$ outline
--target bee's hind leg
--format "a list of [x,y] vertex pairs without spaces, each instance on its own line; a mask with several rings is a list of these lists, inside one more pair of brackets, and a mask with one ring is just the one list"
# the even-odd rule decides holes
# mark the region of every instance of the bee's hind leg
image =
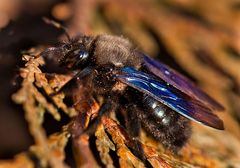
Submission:
[[139,139],[140,132],[141,126],[141,122],[138,116],[138,109],[132,105],[130,104],[131,105],[126,105],[125,107],[121,109],[121,111],[125,119],[125,124],[126,128],[131,140],[130,140],[128,144],[127,144],[129,148],[135,156],[136,156],[141,160],[147,165],[148,164],[146,156],[145,156],[142,144]]

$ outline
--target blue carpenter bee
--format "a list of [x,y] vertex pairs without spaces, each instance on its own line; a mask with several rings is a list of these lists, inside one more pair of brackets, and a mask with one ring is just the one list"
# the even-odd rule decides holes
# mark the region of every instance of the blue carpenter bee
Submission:
[[99,35],[97,36],[81,36],[68,42],[55,47],[49,48],[42,53],[45,57],[57,58],[59,65],[64,67],[69,70],[74,71],[75,75],[69,83],[71,83],[75,80],[82,84],[84,94],[81,99],[87,100],[98,99],[104,100],[100,109],[99,116],[107,114],[112,110],[121,114],[125,117],[125,126],[131,136],[137,138],[139,134],[139,130],[141,126],[156,139],[160,141],[166,148],[176,152],[182,148],[190,137],[191,131],[190,120],[218,129],[223,130],[224,126],[222,121],[212,110],[223,110],[223,107],[182,75],[165,65],[153,59],[138,51],[134,45],[126,39],[117,36],[105,35]]

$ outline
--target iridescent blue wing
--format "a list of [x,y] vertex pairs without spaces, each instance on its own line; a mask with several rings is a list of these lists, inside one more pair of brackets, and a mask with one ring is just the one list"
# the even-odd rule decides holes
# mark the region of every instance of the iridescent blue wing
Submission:
[[121,69],[116,75],[117,79],[126,84],[138,90],[143,93],[146,93],[175,111],[186,117],[190,119],[206,125],[218,129],[224,129],[222,120],[217,117],[211,110],[211,109],[205,106],[200,102],[181,92],[176,89],[162,80],[159,79],[152,75],[141,72],[129,67]]
[[211,108],[217,110],[224,110],[224,107],[217,102],[204,92],[198,87],[193,83],[185,77],[176,71],[166,65],[151,58],[142,53],[139,53],[144,55],[144,63],[148,70],[155,75],[163,80],[181,91],[189,96],[194,98],[198,100]]

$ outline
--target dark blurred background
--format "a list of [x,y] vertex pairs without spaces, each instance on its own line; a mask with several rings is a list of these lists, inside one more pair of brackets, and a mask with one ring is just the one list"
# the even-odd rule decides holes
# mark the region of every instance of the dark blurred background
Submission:
[[60,3],[61,1],[24,1],[13,0],[9,1],[1,1],[0,4],[0,72],[0,128],[0,158],[11,158],[19,152],[27,150],[30,145],[34,143],[28,131],[28,126],[24,118],[24,112],[21,106],[16,105],[11,99],[11,95],[20,88],[20,82],[18,74],[19,67],[24,65],[21,58],[21,53],[26,50],[37,45],[52,44],[57,41],[58,38],[62,31],[50,26],[43,22],[42,17],[45,16],[51,18],[52,16],[52,10],[56,4]]

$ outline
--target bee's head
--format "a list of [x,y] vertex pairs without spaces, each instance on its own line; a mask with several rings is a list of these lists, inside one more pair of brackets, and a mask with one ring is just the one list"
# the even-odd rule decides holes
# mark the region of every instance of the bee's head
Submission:
[[63,43],[60,45],[56,47],[51,47],[45,50],[42,54],[48,58],[49,60],[49,58],[57,61],[57,62],[60,66],[65,67],[69,69],[83,69],[88,63],[90,59],[90,50],[93,40],[93,38],[88,36],[80,36],[80,37],[70,40],[69,42]]

